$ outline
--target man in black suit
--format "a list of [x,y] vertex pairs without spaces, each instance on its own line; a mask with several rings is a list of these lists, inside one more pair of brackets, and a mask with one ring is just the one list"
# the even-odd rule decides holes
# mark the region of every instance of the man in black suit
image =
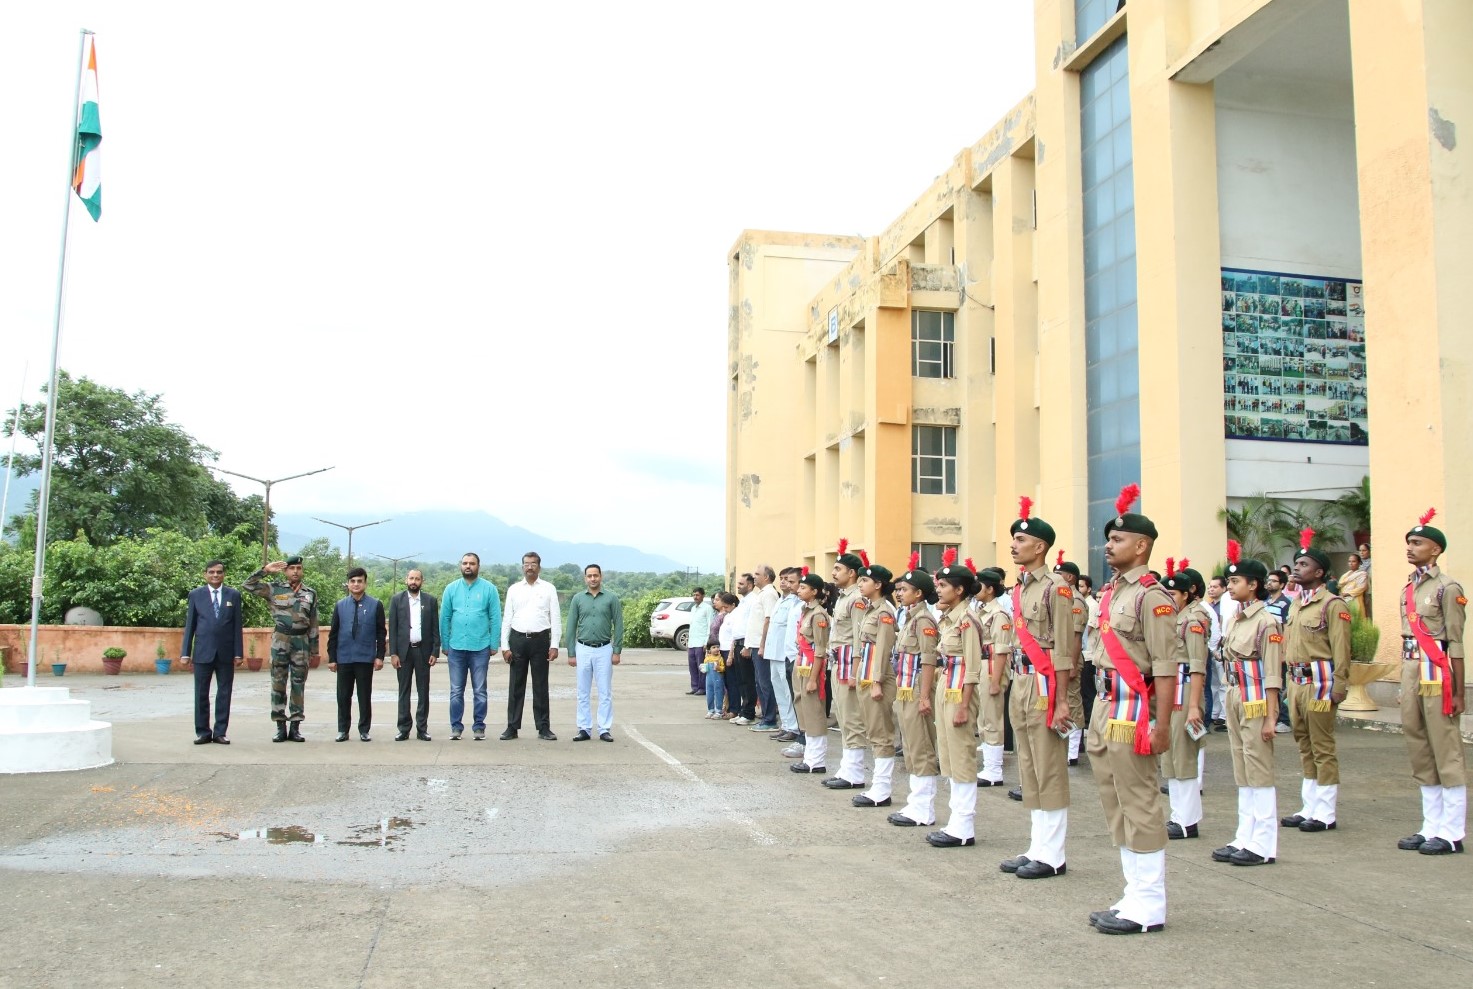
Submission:
[[[180,657],[182,663],[192,664],[195,684],[195,744],[229,744],[227,732],[235,666],[243,654],[242,597],[236,589],[224,586],[225,567],[221,560],[210,560],[205,569],[206,585],[189,591]],[[210,718],[210,683],[212,675],[217,683],[213,727]]]
[[417,688],[417,702],[414,723],[417,739],[424,741],[432,740],[427,731],[430,669],[436,662],[440,652],[438,602],[434,596],[421,590],[423,577],[419,570],[413,569],[406,574],[406,590],[396,593],[391,600],[389,619],[389,638],[390,660],[397,672],[399,691],[396,741],[407,740],[411,725],[410,710],[411,680]]

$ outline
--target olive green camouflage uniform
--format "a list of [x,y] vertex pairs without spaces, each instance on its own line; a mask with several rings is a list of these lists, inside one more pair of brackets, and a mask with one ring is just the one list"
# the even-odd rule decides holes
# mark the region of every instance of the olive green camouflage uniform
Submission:
[[[268,600],[275,627],[271,645],[271,717],[273,721],[299,723],[304,719],[304,692],[310,657],[319,653],[319,624],[316,592],[304,585],[293,590],[289,584],[268,582],[263,569],[257,569],[243,585],[242,590]],[[289,715],[287,691],[288,678],[290,682]]]

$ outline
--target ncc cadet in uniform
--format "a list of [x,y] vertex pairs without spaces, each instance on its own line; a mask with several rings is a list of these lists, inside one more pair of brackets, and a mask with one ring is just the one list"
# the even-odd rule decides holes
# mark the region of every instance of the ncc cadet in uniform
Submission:
[[1068,681],[1077,661],[1070,648],[1077,652],[1078,639],[1072,637],[1074,596],[1067,584],[1050,570],[1046,557],[1057,535],[1048,522],[1031,516],[1032,500],[1026,496],[1020,499],[1020,517],[1011,524],[1011,558],[1025,573],[1012,590],[1012,685],[1009,710],[1018,757],[1023,803],[1030,812],[1031,834],[1027,852],[1001,862],[1000,870],[1031,880],[1065,874],[1069,792],[1066,738],[1073,725],[1069,718]]
[[839,769],[835,775],[823,781],[825,787],[838,790],[863,788],[865,743],[863,723],[857,696],[857,682],[854,675],[859,631],[867,605],[857,586],[858,574],[868,565],[861,557],[847,552],[848,539],[840,539],[838,546],[838,557],[832,572],[833,580],[840,593],[834,608],[830,642],[833,688],[833,714],[839,725],[843,750]]
[[928,834],[928,842],[935,847],[959,847],[975,845],[975,822],[977,755],[973,732],[981,702],[978,693],[983,650],[979,625],[969,605],[976,588],[976,576],[968,567],[955,563],[955,550],[949,548],[943,556],[944,565],[934,577],[942,613],[938,626],[938,664],[934,700],[940,773],[949,778],[950,796],[948,823],[942,829]]
[[896,752],[896,726],[894,708],[896,693],[896,674],[893,658],[896,636],[896,612],[890,598],[894,590],[892,571],[882,565],[872,564],[861,570],[858,585],[866,605],[860,625],[856,655],[857,704],[864,724],[864,738],[872,752],[874,763],[870,789],[851,798],[855,807],[885,807],[891,804],[892,783]]
[[801,759],[788,767],[793,773],[820,774],[826,771],[827,730],[825,670],[829,653],[830,617],[821,604],[824,585],[822,577],[806,572],[800,580],[797,591],[801,604],[796,624],[797,628],[798,657],[794,669],[794,702],[800,730],[804,733],[804,751]]
[[1081,646],[1083,633],[1089,618],[1089,609],[1078,592],[1079,568],[1077,564],[1064,559],[1064,552],[1060,550],[1053,570],[1075,594],[1071,610],[1072,620],[1072,647],[1076,657],[1076,664],[1071,673],[1068,688],[1070,718],[1075,727],[1068,736],[1068,764],[1073,767],[1078,765],[1083,739],[1085,718],[1082,691],[1083,656]]
[[1310,545],[1315,531],[1307,528],[1301,532],[1301,546],[1293,561],[1293,573],[1300,590],[1294,595],[1284,633],[1289,682],[1286,691],[1293,733],[1299,749],[1303,774],[1300,811],[1281,819],[1280,825],[1311,833],[1335,829],[1339,778],[1335,733],[1335,707],[1344,700],[1349,684],[1351,612],[1346,602],[1323,586],[1330,571],[1330,558]]
[[1201,796],[1202,740],[1206,732],[1203,713],[1203,702],[1209,657],[1210,617],[1201,601],[1206,585],[1200,575],[1188,566],[1189,560],[1167,559],[1164,586],[1171,595],[1177,610],[1176,627],[1176,670],[1174,675],[1170,751],[1161,758],[1162,771],[1167,783],[1170,809],[1166,833],[1169,839],[1197,838],[1203,813]]
[[896,580],[897,596],[905,611],[896,646],[896,708],[901,731],[906,743],[905,759],[909,773],[907,805],[887,818],[895,826],[929,826],[935,823],[934,805],[940,773],[936,747],[937,739],[933,699],[937,659],[938,625],[928,606],[937,602],[938,598],[931,575],[919,567],[919,553],[912,553],[909,569]]
[[1273,613],[1266,609],[1268,570],[1259,560],[1241,560],[1241,548],[1235,539],[1228,542],[1228,592],[1241,608],[1223,633],[1222,652],[1228,686],[1224,699],[1235,782],[1238,788],[1238,823],[1234,841],[1211,852],[1213,861],[1252,866],[1276,862],[1278,833],[1273,748],[1280,692],[1282,687],[1283,628]]
[[977,777],[978,787],[1005,786],[1003,769],[1004,751],[1005,691],[1007,674],[1010,670],[1012,634],[1011,618],[1000,602],[1006,593],[1005,573],[1001,568],[989,567],[977,572],[979,588],[975,599],[982,604],[977,616],[983,632],[984,664],[982,672],[979,724],[981,764]]
[[1459,727],[1465,708],[1464,620],[1467,601],[1463,587],[1439,569],[1439,560],[1447,545],[1445,533],[1429,524],[1435,513],[1431,508],[1406,535],[1407,559],[1415,568],[1401,594],[1403,650],[1401,705],[1403,730],[1407,740],[1413,776],[1422,791],[1423,822],[1419,832],[1397,842],[1399,848],[1436,856],[1464,851],[1466,816],[1466,757]]
[[[316,592],[302,584],[302,557],[292,556],[285,561],[275,561],[255,571],[242,586],[243,591],[267,599],[274,624],[271,648],[271,718],[278,724],[274,742],[305,742],[299,727],[304,716],[304,691],[310,660],[319,656],[319,626]],[[285,572],[287,583],[268,582],[264,577]],[[290,700],[288,708],[288,679],[290,683]]]
[[1166,917],[1165,852],[1167,834],[1157,779],[1157,756],[1169,753],[1171,742],[1170,725],[1177,661],[1175,637],[1176,609],[1172,599],[1147,568],[1158,530],[1149,518],[1129,510],[1141,493],[1134,483],[1123,490],[1116,503],[1117,516],[1105,524],[1105,560],[1117,575],[1104,589],[1100,598],[1099,637],[1092,658],[1099,678],[1087,749],[1114,844],[1119,846],[1125,885],[1123,897],[1110,908],[1090,915],[1090,922],[1103,934],[1132,934],[1162,930]]

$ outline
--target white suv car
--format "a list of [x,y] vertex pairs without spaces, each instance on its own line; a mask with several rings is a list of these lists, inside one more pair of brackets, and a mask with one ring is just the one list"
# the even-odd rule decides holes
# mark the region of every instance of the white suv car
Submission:
[[652,612],[650,622],[650,637],[658,642],[668,642],[675,648],[682,651],[687,650],[690,614],[695,602],[692,597],[680,597],[661,600]]

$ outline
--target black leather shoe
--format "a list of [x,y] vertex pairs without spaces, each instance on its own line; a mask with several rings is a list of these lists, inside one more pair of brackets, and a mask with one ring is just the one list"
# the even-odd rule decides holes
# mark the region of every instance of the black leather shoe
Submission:
[[395,742],[408,740],[409,735],[407,731],[400,731],[393,737]]
[[1014,874],[1020,879],[1031,879],[1046,878],[1065,875],[1067,870],[1067,864],[1062,864],[1056,867],[1034,860],[1018,868]]
[[1427,839],[1418,850],[1422,855],[1441,855],[1459,853],[1464,852],[1464,840],[1451,841],[1438,837]]
[[895,812],[888,815],[887,820],[891,825],[902,827],[911,827],[928,826],[914,820],[899,812]]
[[217,735],[212,737],[212,741],[217,744],[227,745],[231,744],[229,739],[224,735]]
[[1244,848],[1234,852],[1229,860],[1234,866],[1254,866],[1273,863],[1277,860],[1273,857],[1265,857]]
[[341,732],[336,735],[335,742],[346,742],[348,739],[348,732]]
[[771,737],[774,741],[785,742],[792,742],[798,738],[798,733],[791,731],[784,730]]
[[1226,845],[1214,850],[1211,854],[1212,861],[1227,863],[1232,861],[1232,856],[1240,850],[1233,845]]
[[1022,802],[1023,796],[1021,786],[1012,788],[1008,791],[1007,795],[1010,799]]
[[1225,720],[1215,720],[1213,723],[1213,731],[1220,733],[1226,733],[1228,730]]
[[1166,785],[1162,785],[1160,788],[1160,793],[1165,794],[1169,794],[1169,787]]
[[271,741],[276,742],[283,742],[287,740],[288,736],[288,729],[285,722],[278,722],[277,732]]
[[1002,861],[999,866],[1000,871],[1011,874],[1017,872],[1019,868],[1030,863],[1032,861],[1025,856],[1021,855]]
[[861,794],[853,797],[851,802],[854,807],[886,807],[891,806],[892,802],[891,798],[887,797],[877,802],[867,796]]
[[518,738],[518,731],[515,729],[507,728],[499,737],[500,740],[512,740]]
[[424,731],[420,731],[416,733],[416,739],[427,742],[432,741],[432,738],[428,732]]
[[1158,932],[1164,930],[1164,924],[1159,924],[1144,926],[1136,922],[1124,919],[1112,914],[1101,918],[1095,925],[1096,930],[1103,934],[1122,935]]
[[605,731],[601,733],[599,737],[601,741],[611,743],[615,740],[610,732]]
[[1092,927],[1097,926],[1101,919],[1107,917],[1113,918],[1117,915],[1118,911],[1112,908],[1107,910],[1092,912],[1089,915],[1089,923]]
[[1401,850],[1410,850],[1414,851],[1419,850],[1428,839],[1419,833],[1398,840],[1397,847]]
[[1300,831],[1308,833],[1315,833],[1325,831],[1336,830],[1336,822],[1325,823],[1316,819],[1308,819],[1299,826]]
[[302,735],[299,722],[292,722],[287,737],[289,741],[296,742],[306,742],[306,738]]
[[1280,823],[1281,827],[1288,828],[1298,828],[1308,820],[1297,813],[1293,815],[1281,818]]
[[827,771],[824,766],[811,767],[801,762],[797,762],[789,765],[790,772],[801,774],[821,774]]
[[979,788],[990,787],[998,787],[1006,785],[1004,780],[995,780],[997,781],[986,780],[979,777],[976,782],[976,784]]
[[865,784],[851,782],[836,776],[823,780],[822,785],[826,788],[834,790],[842,790],[863,788]]
[[1195,838],[1199,837],[1198,825],[1195,824],[1184,827],[1175,822],[1168,822],[1167,827],[1168,838],[1173,840]]
[[975,843],[975,839],[971,838],[964,839],[953,836],[943,830],[932,832],[927,835],[927,841],[934,847],[946,848],[951,847],[972,847]]
[[557,741],[557,737],[551,730],[539,730],[538,734],[539,740],[553,741]]
[[573,742],[578,742],[590,740],[591,736],[589,732],[580,728],[573,738]]
[[371,739],[370,733],[365,731],[359,733],[361,742],[369,742]]
[[208,734],[202,734],[197,736],[193,743],[197,745],[210,744],[213,740],[212,736]]
[[1068,760],[1068,765],[1071,767],[1077,767],[1080,762],[1079,756]]

